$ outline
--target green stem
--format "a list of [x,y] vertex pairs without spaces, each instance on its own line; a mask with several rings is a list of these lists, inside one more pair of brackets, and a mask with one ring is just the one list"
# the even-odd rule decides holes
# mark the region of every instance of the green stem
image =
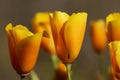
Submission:
[[37,74],[33,69],[30,74],[30,80],[40,80]]
[[107,80],[107,73],[105,67],[105,63],[104,54],[102,53],[100,53],[99,58],[99,60],[100,72],[104,79]]
[[68,75],[68,80],[71,80],[71,68],[72,64],[66,64],[66,67]]
[[55,54],[51,55],[51,56],[54,68],[57,69],[58,65],[60,62],[60,61],[56,54]]

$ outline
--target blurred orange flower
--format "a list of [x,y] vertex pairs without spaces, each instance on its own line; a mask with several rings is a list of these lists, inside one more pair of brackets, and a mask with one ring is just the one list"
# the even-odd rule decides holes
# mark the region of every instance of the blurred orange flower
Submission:
[[77,57],[79,53],[83,40],[85,32],[86,24],[87,17],[87,13],[84,12],[80,13],[73,13],[70,17],[67,13],[59,11],[55,11],[51,16],[51,22],[52,28],[53,38],[55,43],[56,51],[58,56],[62,61],[64,63],[72,63]]
[[45,30],[47,32],[48,36],[44,37],[42,37],[41,48],[42,46],[44,50],[45,49],[51,56],[51,54],[55,54],[56,52],[54,43],[51,30],[50,20],[49,15],[51,13],[45,12],[40,12],[36,14],[35,15],[32,21],[32,26],[35,33],[38,32]]
[[27,75],[33,68],[34,67],[38,56],[40,44],[42,36],[42,32],[41,32],[34,34],[28,30],[25,26],[20,25],[16,25],[14,28],[12,25],[13,24],[9,24],[5,27],[7,28],[5,29],[7,34],[8,42],[9,49],[10,53],[11,62],[13,67],[16,71],[19,74],[23,76]]
[[105,49],[107,41],[105,29],[105,21],[101,19],[100,20],[94,21],[92,21],[90,25],[91,29],[90,27],[91,31],[91,37],[94,49],[98,52],[100,53],[101,52]]
[[56,71],[54,78],[54,80],[67,80],[67,72],[65,64],[61,63],[59,63],[57,68]]

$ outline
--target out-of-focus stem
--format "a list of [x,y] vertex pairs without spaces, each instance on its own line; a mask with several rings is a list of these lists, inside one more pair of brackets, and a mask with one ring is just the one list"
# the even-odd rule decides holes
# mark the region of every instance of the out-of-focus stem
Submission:
[[102,53],[100,53],[99,58],[99,62],[100,72],[102,76],[105,80],[107,80],[107,72],[105,68],[105,63],[104,54]]
[[72,64],[66,64],[66,67],[68,75],[68,80],[71,80],[71,68]]
[[30,74],[30,80],[40,80],[40,79],[37,74],[33,69]]
[[54,68],[57,69],[58,65],[60,62],[60,61],[56,54],[52,54],[51,56]]

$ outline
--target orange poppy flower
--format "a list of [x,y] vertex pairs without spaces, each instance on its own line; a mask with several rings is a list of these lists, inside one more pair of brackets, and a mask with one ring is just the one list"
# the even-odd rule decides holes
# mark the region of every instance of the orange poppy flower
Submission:
[[7,34],[8,42],[9,49],[10,53],[11,62],[13,67],[16,71],[19,74],[24,76],[30,72],[33,68],[34,67],[38,56],[40,44],[42,36],[42,32],[41,32],[34,34],[28,30],[25,26],[20,25],[16,25],[14,28],[12,25],[13,24],[9,24],[5,27],[7,28],[5,29]]
[[91,29],[90,27],[91,31],[91,37],[94,49],[98,52],[102,52],[104,50],[102,49],[106,49],[105,48],[107,41],[105,29],[105,24],[104,20],[98,20],[96,21],[92,21],[90,25]]
[[107,34],[109,42],[114,41],[119,41],[120,39],[119,35],[120,37],[120,13],[111,13],[113,14],[109,14],[106,19],[107,25]]
[[87,14],[88,13],[74,13],[70,16],[66,13],[65,12],[55,11],[51,17],[51,21],[52,29],[53,37],[56,49],[57,54],[60,59],[61,59],[63,63],[72,63],[77,57],[79,53],[83,40],[86,26]]
[[37,13],[34,17],[32,21],[32,26],[35,33],[38,32],[45,30],[47,32],[48,36],[44,37],[42,37],[41,47],[47,51],[50,55],[53,54],[57,53],[56,52],[54,43],[51,30],[50,20],[49,15],[51,13],[45,12],[41,12]]
[[120,78],[120,54],[119,56],[120,50],[120,36],[119,38],[120,34],[120,13],[112,13],[110,14],[106,17],[107,27],[107,32],[109,43],[110,53],[112,65],[113,71],[113,76],[117,77],[116,78],[114,78],[119,80]]

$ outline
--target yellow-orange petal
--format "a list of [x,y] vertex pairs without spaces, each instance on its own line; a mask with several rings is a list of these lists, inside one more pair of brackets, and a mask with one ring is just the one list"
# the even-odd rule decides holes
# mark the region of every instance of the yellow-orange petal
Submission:
[[5,28],[6,33],[9,34],[11,33],[9,32],[12,28],[12,24],[10,22]]
[[14,40],[15,44],[19,43],[19,41],[29,36],[33,35],[33,33],[28,30],[27,27],[26,27],[22,25],[15,25],[17,26],[13,27],[12,31],[11,29],[10,31],[12,35],[12,37]]
[[60,62],[58,65],[58,67],[55,74],[55,79],[53,80],[67,80],[67,71],[65,66],[66,65]]
[[120,70],[120,50],[119,48],[116,52],[116,60],[119,68]]
[[69,15],[67,13],[59,11],[55,11],[53,14],[52,19],[52,23],[53,21],[52,27],[56,27],[58,32],[60,31],[64,23],[69,19]]
[[113,41],[115,42],[111,42],[109,45],[111,46],[112,50],[116,51],[115,52],[114,55],[115,53],[115,58],[120,69],[120,41]]
[[[46,35],[42,37],[41,46],[41,47],[51,55],[56,53],[56,51],[54,43],[52,34],[51,30],[49,31],[46,29],[43,30],[47,32],[46,33],[49,35],[47,37]],[[49,27],[50,27],[50,26],[49,25]]]
[[58,65],[57,71],[58,70],[62,72],[63,70],[63,72],[67,72],[65,64],[64,65],[61,61]]
[[18,61],[16,57],[15,46],[14,41],[12,37],[12,33],[11,35],[10,30],[12,30],[12,24],[10,22],[5,28],[5,30],[7,34],[8,41],[8,45],[10,53],[10,55],[11,63],[13,67],[15,70],[19,70],[19,66]]
[[105,29],[105,24],[104,20],[100,19],[101,20],[93,21],[92,21],[90,25],[91,33],[91,37],[94,49],[98,52],[100,53],[101,52],[105,49],[107,41]]
[[66,21],[69,19],[69,15],[67,13],[59,11],[55,11],[55,13],[54,11],[52,15],[50,15],[51,22],[51,26],[53,37],[55,44],[56,46],[57,39],[61,29]]
[[66,53],[68,53],[65,47],[64,43],[60,34],[60,31],[63,26],[69,18],[69,15],[67,13],[59,11],[55,11],[52,15],[52,17],[50,14],[51,18],[51,25],[52,29],[51,27],[52,31],[53,37],[56,49],[57,56],[63,61],[61,62],[66,62],[67,58],[66,59],[67,55]]
[[113,73],[115,76],[115,77],[119,77],[120,79],[119,73],[120,75],[119,69],[120,71],[120,59],[119,61],[120,57],[120,41],[114,41],[110,43],[109,44],[110,51],[111,59],[112,63]]
[[39,24],[38,25],[42,23],[49,23],[50,22],[49,17],[49,12],[40,12],[36,13],[32,21],[34,25],[35,24]]
[[71,16],[66,23],[64,29],[64,35],[60,35],[63,36],[64,40],[63,38],[65,44],[68,51],[68,52],[67,56],[68,55],[67,59],[68,57],[68,62],[73,62],[76,58],[78,55],[83,41],[86,27],[87,15],[87,13],[84,12],[80,13],[75,14],[75,13],[71,15]]
[[39,33],[34,34],[36,35],[30,36],[26,38],[21,41],[20,42],[17,46],[16,50],[17,54],[18,62],[20,66],[20,72],[17,73],[22,74],[28,73],[32,70],[35,65],[38,55],[39,51],[40,43],[41,43],[42,35],[44,33],[39,32]]
[[113,13],[109,14],[106,18],[106,24],[108,25],[109,22],[116,20],[120,20],[120,13],[118,12]]
[[40,12],[36,14],[35,15],[32,21],[32,26],[35,33],[38,32],[42,31],[41,30],[41,28],[48,29],[46,30],[50,31],[50,26],[49,28],[50,24],[49,12]]
[[109,39],[110,43],[112,41],[120,41],[120,36],[119,38],[120,34],[120,20],[115,20],[110,22],[109,21],[108,28],[107,26],[108,30],[107,32]]
[[51,29],[50,20],[49,14],[50,14],[52,13],[44,12],[39,12],[41,13],[37,13],[33,19],[33,23],[32,21],[33,26],[32,26],[34,30],[34,32],[39,32],[46,31],[49,36],[50,37],[46,36],[43,36],[42,39],[41,43],[41,47],[51,55],[52,54],[56,53],[55,46],[53,40]]
[[51,55],[56,53],[56,51],[53,39],[44,37],[42,37],[41,47],[44,49],[46,50],[44,51],[46,51]]

